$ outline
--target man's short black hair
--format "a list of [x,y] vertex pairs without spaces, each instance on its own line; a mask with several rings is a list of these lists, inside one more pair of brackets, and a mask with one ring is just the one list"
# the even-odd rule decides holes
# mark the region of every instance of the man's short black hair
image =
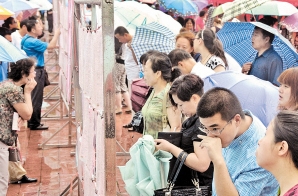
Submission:
[[202,17],[207,13],[203,10],[199,12],[199,17]]
[[192,57],[189,53],[181,49],[175,49],[171,51],[168,55],[168,56],[170,59],[173,67],[175,67],[179,65],[177,64],[181,61],[188,60],[186,59],[191,59]]
[[21,28],[25,25],[26,27],[26,25],[29,20],[27,19],[25,19],[21,21],[20,24],[20,28]]
[[119,26],[115,29],[114,34],[114,35],[119,34],[120,36],[124,36],[125,33],[129,34],[128,30],[124,27],[123,26]]
[[226,121],[230,121],[236,114],[240,115],[243,120],[245,116],[240,103],[238,99],[235,94],[231,91],[225,88],[217,87],[215,87],[206,92],[201,98],[198,105],[197,110],[197,115],[201,118],[207,118],[212,117],[216,114],[220,112],[222,120]]
[[269,41],[271,45],[275,37],[275,35],[261,28],[256,26],[254,29],[255,30],[261,30],[261,32],[264,40],[266,37],[269,37]]
[[26,24],[25,24],[27,28],[27,31],[30,32],[31,32],[34,27],[35,29],[35,26],[38,22],[38,20],[28,20]]

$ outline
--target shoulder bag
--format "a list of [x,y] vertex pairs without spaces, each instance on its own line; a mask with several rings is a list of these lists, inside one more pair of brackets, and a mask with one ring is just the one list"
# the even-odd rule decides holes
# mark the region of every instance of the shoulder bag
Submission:
[[167,187],[162,189],[155,190],[154,192],[154,196],[203,196],[209,196],[209,192],[208,187],[203,186],[201,187],[200,188],[198,179],[192,179],[194,186],[195,187],[183,186],[176,186],[175,188],[175,183],[178,175],[188,155],[186,152],[182,151],[179,155],[172,171],[169,178]]

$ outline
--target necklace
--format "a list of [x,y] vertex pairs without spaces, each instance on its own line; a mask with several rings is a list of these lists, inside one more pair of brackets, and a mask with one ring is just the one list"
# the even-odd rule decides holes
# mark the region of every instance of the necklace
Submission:
[[205,65],[209,59],[212,55],[213,54],[209,54],[204,60],[202,58],[201,62],[204,66]]

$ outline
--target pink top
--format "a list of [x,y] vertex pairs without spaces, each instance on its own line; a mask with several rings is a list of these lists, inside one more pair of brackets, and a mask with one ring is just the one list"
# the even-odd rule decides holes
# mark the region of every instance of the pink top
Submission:
[[285,196],[298,196],[298,184],[296,185],[289,190],[283,195]]
[[205,24],[205,20],[204,22],[203,18],[199,17],[198,16],[195,22],[196,26],[196,31],[198,31],[204,29]]

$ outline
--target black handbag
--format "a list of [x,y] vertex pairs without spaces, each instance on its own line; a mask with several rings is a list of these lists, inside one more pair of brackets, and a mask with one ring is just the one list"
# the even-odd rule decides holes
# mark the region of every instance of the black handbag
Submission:
[[47,71],[44,69],[44,73],[45,71],[44,76],[45,74],[44,87],[51,85],[50,84],[50,83]]
[[179,147],[180,147],[181,143],[182,136],[182,132],[158,132],[158,139],[164,139],[176,146]]
[[180,171],[180,170],[184,163],[188,155],[186,152],[182,151],[179,155],[169,178],[167,187],[162,189],[155,190],[154,192],[154,196],[204,196],[209,196],[209,191],[208,186],[199,186],[199,180],[194,178],[192,181],[194,185],[194,187],[186,186],[176,186],[175,188],[175,182]]

